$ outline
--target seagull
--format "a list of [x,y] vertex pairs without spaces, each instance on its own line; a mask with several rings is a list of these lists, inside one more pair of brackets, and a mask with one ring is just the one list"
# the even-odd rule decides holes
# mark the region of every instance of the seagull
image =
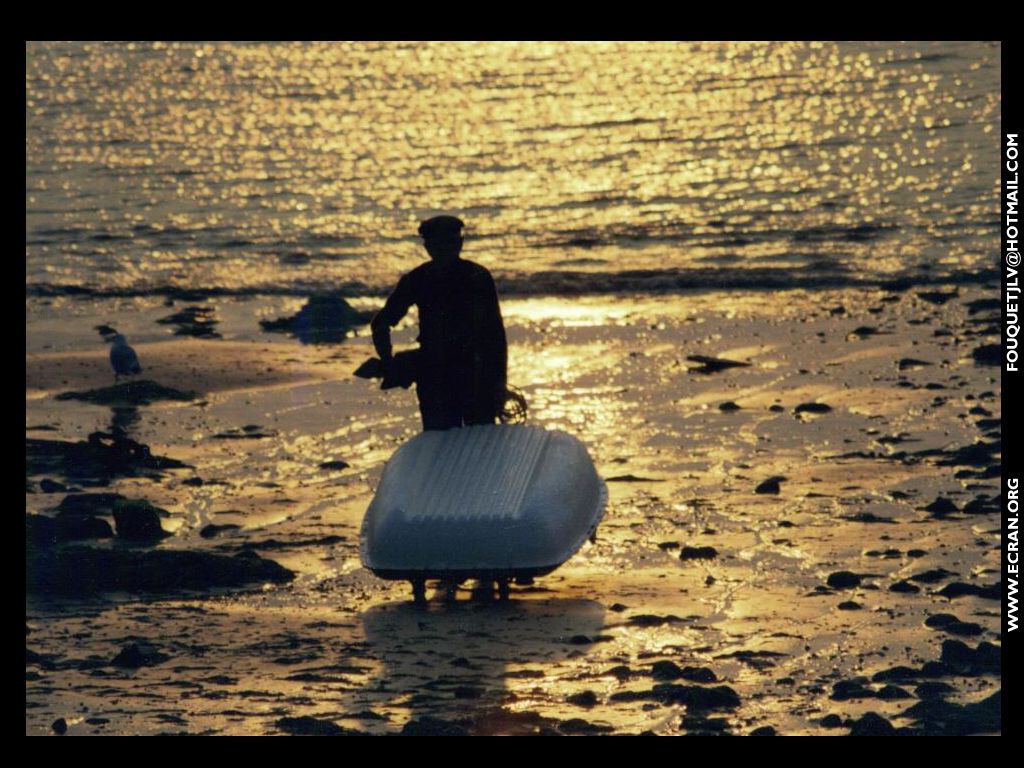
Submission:
[[121,375],[139,374],[142,370],[136,353],[128,344],[124,335],[118,334],[113,336],[110,354],[110,361],[115,373],[115,383]]

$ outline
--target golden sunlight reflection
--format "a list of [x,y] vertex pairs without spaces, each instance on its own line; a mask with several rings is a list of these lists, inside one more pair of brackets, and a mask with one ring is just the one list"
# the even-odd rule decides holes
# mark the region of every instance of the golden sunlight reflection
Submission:
[[[362,43],[29,45],[27,80],[28,165],[67,169],[60,191],[30,178],[30,231],[46,209],[92,230],[94,224],[77,205],[109,212],[105,226],[145,269],[108,275],[122,286],[185,269],[205,274],[207,283],[242,288],[304,277],[301,252],[315,260],[321,284],[358,280],[379,290],[415,257],[414,223],[435,206],[467,213],[469,250],[500,275],[566,269],[597,275],[625,259],[630,270],[686,269],[739,256],[747,265],[793,269],[821,263],[853,269],[870,259],[872,271],[893,273],[936,234],[978,218],[981,209],[973,198],[956,196],[979,181],[979,145],[963,146],[973,127],[990,128],[999,111],[998,95],[944,61],[894,44],[742,43]],[[955,237],[942,248],[951,263],[977,262],[978,254]],[[153,243],[143,225],[159,228],[174,225]],[[103,177],[80,177],[77,169],[102,168]],[[122,207],[122,193],[145,204]],[[39,241],[29,251],[47,253],[50,245]]]
[[[999,554],[1000,387],[992,361],[1000,330],[990,262],[1000,184],[992,175],[1002,108],[1000,42],[29,42],[26,44],[26,576],[26,728],[33,734],[824,734],[870,726],[902,732],[998,732]],[[405,506],[380,483],[390,457],[423,429],[416,390],[357,377],[378,366],[369,321],[402,276],[427,261],[418,222],[444,212],[466,221],[463,255],[494,275],[508,342],[508,383],[526,396],[533,452],[484,474],[489,482],[569,475],[534,427],[568,432],[584,444],[608,496],[599,525],[587,519],[567,560],[520,573],[497,600],[491,581],[509,576],[515,555],[457,584],[367,566],[369,506]],[[476,537],[464,525],[469,485],[445,499],[453,513],[422,536],[391,535],[411,551],[424,540],[471,549]],[[123,498],[147,501],[166,537],[131,543]],[[148,383],[113,373],[108,336],[130,338]],[[502,426],[444,456],[443,472],[516,434]],[[396,353],[433,340],[413,309],[392,331]],[[466,575],[441,556],[432,577]],[[958,621],[933,626],[939,609]],[[332,338],[307,331],[325,321]]]

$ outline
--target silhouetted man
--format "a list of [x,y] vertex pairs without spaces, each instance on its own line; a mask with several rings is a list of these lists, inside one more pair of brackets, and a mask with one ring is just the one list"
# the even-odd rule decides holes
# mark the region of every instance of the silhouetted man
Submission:
[[494,281],[487,269],[475,263],[461,258],[463,221],[453,216],[437,216],[421,223],[418,229],[431,260],[403,276],[383,308],[372,320],[373,342],[386,373],[393,357],[390,331],[414,304],[418,306],[420,330],[418,338],[420,349],[416,369],[417,392],[424,430],[441,430],[466,425],[494,423],[505,403],[507,375],[507,342]]

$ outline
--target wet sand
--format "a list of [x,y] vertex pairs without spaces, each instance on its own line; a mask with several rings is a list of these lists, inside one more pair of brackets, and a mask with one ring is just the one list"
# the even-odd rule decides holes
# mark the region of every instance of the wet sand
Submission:
[[[532,423],[573,433],[587,445],[611,495],[598,540],[532,587],[515,587],[509,604],[473,599],[467,584],[452,605],[435,596],[424,610],[411,605],[409,584],[379,580],[360,566],[357,531],[385,461],[420,425],[412,391],[383,392],[350,374],[372,351],[366,330],[342,344],[308,345],[252,327],[250,338],[148,341],[136,345],[147,379],[198,394],[193,400],[118,408],[56,398],[61,393],[113,384],[101,341],[83,351],[42,351],[30,343],[26,385],[27,438],[78,441],[115,423],[155,453],[191,465],[152,476],[118,476],[104,490],[147,500],[168,512],[162,526],[174,534],[151,547],[232,555],[253,551],[295,572],[292,582],[163,594],[122,592],[72,597],[27,595],[27,734],[49,734],[60,719],[70,734],[489,733],[822,734],[999,732],[999,601],[990,588],[999,580],[999,371],[974,353],[997,340],[999,320],[991,289],[942,286],[901,291],[851,290],[651,296],[507,299],[503,303],[510,343],[510,380],[526,392]],[[91,490],[59,474],[30,475],[26,510],[51,515],[67,492],[43,492],[42,479]],[[154,333],[147,314],[118,319],[123,334]],[[748,363],[719,371],[689,356]],[[410,344],[416,331],[406,323],[395,341]]]

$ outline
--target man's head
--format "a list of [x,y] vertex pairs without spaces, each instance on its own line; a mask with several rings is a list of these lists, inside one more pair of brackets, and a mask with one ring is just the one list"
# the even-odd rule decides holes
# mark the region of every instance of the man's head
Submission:
[[458,258],[462,248],[463,240],[461,231],[465,224],[455,216],[441,215],[429,219],[421,223],[418,230],[424,241],[424,245],[433,260],[439,262],[446,262],[453,261]]

